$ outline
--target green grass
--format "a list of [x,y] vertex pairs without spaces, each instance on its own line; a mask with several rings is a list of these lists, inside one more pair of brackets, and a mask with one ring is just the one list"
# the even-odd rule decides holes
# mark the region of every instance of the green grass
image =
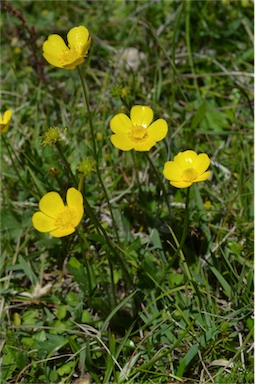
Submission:
[[[1,327],[2,383],[73,383],[80,377],[82,384],[89,378],[91,383],[237,383],[248,384],[253,382],[253,79],[253,3],[249,1],[117,1],[16,1],[2,2],[2,67],[1,112],[10,107],[14,112],[9,132],[1,137]],[[88,116],[77,71],[67,71],[50,66],[42,57],[41,46],[50,34],[58,33],[65,37],[69,29],[84,24],[91,32],[93,43],[85,65],[80,66],[89,90],[89,99],[98,153],[98,170],[86,178],[83,191],[92,212],[86,206],[79,232],[59,240],[38,232],[32,227],[31,216],[37,211],[40,198],[48,191],[55,191],[64,196],[70,186],[78,187],[79,175],[77,167],[81,161],[93,155]],[[110,142],[109,120],[120,111],[127,112],[135,104],[151,105],[156,118],[164,117],[169,125],[169,135],[147,154],[142,152],[120,152]],[[171,187],[162,174],[164,163],[186,149],[207,153],[211,160],[212,178],[190,188],[189,226],[184,246],[178,251],[183,231],[186,191]],[[122,50],[136,47],[142,54],[137,70],[127,66],[120,58]],[[60,127],[65,139],[56,146],[41,145],[47,131],[51,126]],[[66,169],[62,158],[66,158],[76,183]]]

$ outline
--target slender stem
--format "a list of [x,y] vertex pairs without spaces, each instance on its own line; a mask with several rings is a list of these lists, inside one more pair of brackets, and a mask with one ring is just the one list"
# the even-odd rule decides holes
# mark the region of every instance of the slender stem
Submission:
[[87,110],[88,116],[89,125],[91,134],[93,150],[94,158],[96,165],[96,170],[98,178],[104,193],[111,216],[114,230],[117,238],[119,240],[118,228],[114,217],[107,190],[102,179],[98,163],[98,155],[97,151],[96,142],[95,131],[93,125],[92,115],[89,102],[89,98],[87,89],[85,81],[80,68],[81,67],[77,66],[77,69],[81,82],[84,98]]
[[[186,31],[185,36],[188,54],[189,62],[191,69],[192,74],[195,75],[195,70],[192,56],[190,38],[190,16],[191,0],[187,0],[186,3],[186,8],[185,27]],[[196,77],[194,77],[194,83],[199,99],[200,97],[200,91]]]
[[106,188],[103,181],[101,177],[100,171],[98,166],[96,164],[97,175],[101,185],[104,192],[105,198],[106,196],[107,205],[109,209],[112,220],[113,227],[117,238],[119,241],[119,236],[118,229],[114,216],[111,205]]
[[[19,255],[20,249],[21,236],[17,240],[14,256],[12,262],[13,267],[16,263]],[[5,278],[4,287],[6,290],[7,291],[10,285],[11,278],[13,273],[13,270],[10,270]],[[2,320],[3,322],[3,315],[5,302],[5,298],[3,294],[1,301],[0,302],[0,317]]]
[[76,187],[77,184],[77,181],[74,175],[66,158],[62,150],[61,146],[58,142],[55,144],[58,151],[63,162],[67,172],[72,180],[72,181]]
[[112,263],[109,257],[108,258],[108,262],[110,270],[111,282],[112,295],[114,303],[115,308],[117,305],[116,293],[114,279],[114,272]]
[[[176,251],[173,257],[173,260],[177,254],[179,254],[185,270],[187,275],[190,280],[192,277],[187,264],[185,258],[183,251],[183,247],[185,242],[188,230],[189,218],[189,209],[190,193],[190,189],[188,186],[186,193],[185,212],[182,236]],[[174,240],[177,241],[177,239]]]
[[[12,153],[13,151],[14,156],[16,157],[16,156],[9,143],[5,140],[4,135],[2,135],[1,139],[2,139],[6,148],[13,167],[16,173],[19,180],[25,189],[27,189],[27,187],[23,180],[22,179],[19,172],[13,159],[11,151]],[[10,149],[11,147],[11,150]]]
[[191,281],[192,277],[185,259],[185,257],[182,249],[185,242],[188,230],[189,216],[189,204],[190,192],[190,188],[187,188],[186,196],[185,213],[183,228],[182,236],[180,241],[179,243],[176,237],[174,232],[170,226],[169,225],[169,230],[177,246],[177,248],[174,254],[171,258],[171,262],[172,261],[164,271],[163,276],[161,281],[164,282],[166,276],[174,262],[178,254],[180,255],[180,258],[183,264],[186,274]]
[[[85,253],[84,252],[85,267],[86,267],[88,282],[88,294],[89,292],[88,300],[90,304],[90,300],[92,293],[92,289],[91,276],[89,263]],[[81,245],[82,249],[84,244],[86,249],[91,255],[91,253],[90,246],[83,232],[79,227],[78,230],[79,238]]]
[[102,234],[109,248],[115,256],[119,263],[122,269],[123,273],[123,277],[126,281],[129,288],[129,290],[132,286],[132,280],[130,276],[127,268],[121,257],[116,249],[116,248],[112,243],[107,234],[107,233],[97,218],[85,196],[83,196],[85,208],[93,223],[96,228],[100,234]]
[[[108,258],[108,262],[110,271],[111,283],[112,295],[115,307],[117,304],[116,293],[115,289],[114,280],[113,268],[112,263],[109,257]],[[85,259],[87,272],[89,280],[89,291],[92,292],[91,285],[90,271],[87,258],[86,259],[86,255],[85,254]],[[82,175],[81,174],[79,182],[78,189],[81,193],[82,190],[84,185],[85,177],[86,176]],[[86,238],[81,230],[79,233],[83,240],[87,249],[89,249],[89,245]]]
[[83,173],[80,177],[79,183],[78,185],[78,189],[81,193],[82,192],[85,180],[85,176]]
[[[178,253],[179,251],[180,258],[183,264],[184,269],[190,281],[192,280],[192,278],[191,274],[189,270],[189,268],[185,259],[184,253],[183,253],[182,249],[179,249],[180,248],[180,244],[177,239],[174,232],[170,226],[169,229],[169,230],[175,242],[178,247]],[[165,272],[164,277],[165,279],[166,274]],[[177,254],[176,252],[175,254]]]
[[[185,213],[183,227],[182,236],[178,246],[176,250],[172,259],[175,260],[175,257],[179,254],[182,260],[183,258],[184,260],[184,255],[182,251],[186,238],[188,230],[189,216],[189,201],[190,193],[190,189],[188,186],[186,194],[185,210]],[[176,241],[178,242],[177,238]]]
[[81,82],[83,93],[86,106],[88,115],[89,124],[91,135],[93,148],[93,152],[96,163],[97,164],[98,163],[97,158],[97,152],[95,134],[95,130],[94,132],[92,117],[90,108],[89,99],[88,93],[84,78],[81,71],[80,66],[77,66],[77,69]]
[[[109,248],[113,253],[118,261],[123,271],[123,276],[127,283],[127,285],[130,289],[132,285],[132,281],[127,268],[121,257],[115,248],[108,236],[107,233],[97,218],[92,209],[88,201],[84,195],[83,197],[85,208],[92,221],[98,232],[102,234]],[[56,146],[58,150],[65,165],[67,171],[69,175],[73,181],[76,186],[77,183],[69,164],[66,159],[64,154],[63,153],[59,144],[60,143],[56,143]]]
[[[175,26],[173,29],[172,45],[171,52],[171,57],[174,64],[176,59],[175,57],[175,53],[178,39],[176,36],[180,30],[180,24],[183,13],[184,2],[179,4],[181,5],[178,7],[178,11],[175,20]],[[178,86],[180,86],[178,77],[176,73],[176,69],[174,68],[172,77],[171,88],[171,100],[169,104],[170,108],[169,116],[173,116],[173,112],[175,104],[175,99]]]
[[137,161],[136,152],[134,151],[132,151],[131,154],[134,165],[134,169],[136,181],[139,188],[139,189],[141,188],[139,174],[137,163]]
[[[94,131],[92,116],[90,108],[89,99],[87,89],[84,78],[81,71],[80,67],[78,65],[77,69],[81,83],[85,102],[87,110],[90,130],[91,134],[92,142],[94,157],[96,164],[96,169],[98,178],[104,192],[112,219],[113,225],[118,240],[119,238],[118,231],[117,227],[112,210],[109,198],[103,181],[101,177],[100,170],[98,164],[98,157],[96,144],[95,133],[95,129]],[[121,267],[123,272],[123,276],[126,281],[129,290],[132,286],[132,280],[130,276],[127,268],[121,257],[112,243],[107,234],[107,233],[98,220],[87,200],[84,196],[84,204],[87,211],[90,217],[98,231],[103,235],[107,244],[109,248],[113,253],[118,261]],[[110,268],[112,273],[111,266]]]
[[188,230],[189,218],[189,207],[190,193],[190,189],[188,186],[186,194],[185,211],[184,222],[183,226],[183,230],[181,240],[179,244],[179,246],[176,252],[178,252],[181,250],[182,250],[184,243],[185,242]]
[[151,167],[153,170],[155,174],[159,184],[162,189],[162,190],[165,200],[170,216],[171,214],[171,208],[167,197],[167,193],[163,182],[159,175],[158,171],[155,167],[152,160],[151,159],[149,154],[147,153],[149,152],[145,152],[146,155]]

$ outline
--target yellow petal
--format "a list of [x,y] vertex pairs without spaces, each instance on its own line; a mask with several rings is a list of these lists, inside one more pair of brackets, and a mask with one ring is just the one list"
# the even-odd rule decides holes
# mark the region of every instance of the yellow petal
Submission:
[[64,210],[64,205],[63,201],[60,196],[57,192],[50,192],[48,193],[42,197],[39,203],[39,208],[43,213],[52,218],[55,218],[61,210]]
[[152,138],[148,137],[147,140],[140,142],[134,143],[134,150],[139,151],[149,151],[156,143],[156,141]]
[[113,145],[117,148],[123,151],[128,151],[134,148],[134,143],[129,139],[127,135],[123,134],[115,134],[111,136],[110,139]]
[[159,119],[154,122],[148,127],[148,132],[149,136],[153,138],[156,142],[160,141],[164,139],[168,131],[168,127],[167,122],[163,119]]
[[203,153],[201,155],[200,153],[197,157],[196,163],[194,164],[194,168],[198,175],[200,175],[205,172],[208,168],[210,164],[210,160],[207,154]]
[[72,187],[68,189],[66,197],[67,206],[75,210],[77,214],[77,216],[73,222],[74,227],[78,226],[83,216],[84,212],[83,201],[83,197],[81,193],[76,189]]
[[[75,69],[78,65],[82,64],[85,60],[84,61],[84,57],[81,56],[74,60],[75,59],[71,58],[71,61],[67,63],[64,63],[62,67],[66,69],[67,70],[71,70]],[[65,57],[65,60],[69,59],[67,58],[69,57]]]
[[13,111],[12,113],[12,110],[8,109],[10,110],[5,111],[3,119],[3,123],[8,124],[10,122],[12,115]]
[[75,228],[70,226],[70,227],[62,229],[57,229],[50,232],[51,236],[59,238],[62,237],[72,234],[74,231],[75,233]]
[[56,229],[55,220],[41,212],[36,212],[32,217],[32,221],[34,228],[40,232],[49,232],[55,229]]
[[83,26],[78,26],[80,27],[75,27],[70,30],[67,35],[67,39],[70,49],[75,50],[76,50],[79,55],[84,56],[86,55],[91,44],[91,40],[90,38],[89,31]]
[[178,188],[186,188],[192,185],[192,182],[178,181],[170,181],[170,184],[175,187]]
[[211,173],[212,172],[208,171],[206,172],[205,172],[199,176],[194,180],[193,181],[193,182],[197,182],[204,181],[208,179]]
[[46,53],[43,53],[43,57],[45,58],[48,63],[58,68],[63,68],[63,61],[61,59]]
[[153,119],[153,112],[151,108],[147,106],[139,106],[139,105],[131,108],[130,115],[131,120],[133,125],[142,126],[146,128],[149,126]]
[[53,34],[48,37],[48,40],[45,41],[43,45],[43,55],[46,60],[51,64],[57,67],[63,67],[63,54],[67,51],[69,50],[61,36],[60,36],[56,34]]
[[0,134],[6,133],[7,132],[9,128],[9,124],[4,124],[0,123]]
[[12,115],[12,110],[7,110],[6,112],[5,110],[3,117],[1,113],[0,116],[0,134],[6,133],[8,131]]
[[194,162],[196,162],[197,158],[197,153],[191,150],[186,150],[188,151],[181,152],[177,154],[174,158],[174,162],[184,171],[185,169],[193,167]]
[[164,166],[163,173],[164,177],[169,180],[177,180],[177,181],[182,179],[182,171],[180,167],[173,161],[167,161]]
[[122,134],[126,133],[127,134],[132,127],[132,123],[129,117],[126,115],[122,113],[116,115],[111,119],[110,123],[110,127],[113,133],[120,134],[118,133]]

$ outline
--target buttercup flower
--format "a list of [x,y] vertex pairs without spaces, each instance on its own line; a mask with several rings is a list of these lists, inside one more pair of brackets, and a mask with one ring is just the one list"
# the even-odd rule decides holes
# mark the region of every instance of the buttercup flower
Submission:
[[77,168],[77,170],[83,174],[84,176],[88,176],[89,175],[93,172],[95,171],[95,163],[94,159],[88,157],[80,162]]
[[32,218],[32,222],[35,229],[36,229],[40,232],[46,233],[50,233],[54,237],[63,237],[72,234],[81,221],[84,212],[83,203],[83,199],[82,195],[79,191],[72,187],[68,189],[66,196],[67,205],[64,205],[63,201],[59,194],[55,192],[49,192],[44,195],[41,199],[39,203],[39,207],[40,211],[35,213]]
[[150,107],[137,105],[133,107],[130,112],[130,119],[125,113],[119,113],[112,118],[110,122],[110,128],[114,134],[110,138],[113,145],[117,148],[123,151],[128,151],[132,149],[139,151],[148,151],[159,141],[165,138],[168,131],[168,127],[167,122],[163,119],[158,119],[151,124],[153,117],[153,112]]
[[66,130],[67,129],[61,129],[57,127],[50,127],[46,133],[45,134],[45,138],[42,143],[42,145],[46,145],[53,146],[59,141],[61,141],[65,139],[64,134]]
[[0,116],[0,133],[2,134],[7,132],[9,128],[10,123],[12,115],[12,110],[8,109],[10,110],[5,111],[3,117],[1,113]]
[[79,65],[83,63],[91,44],[91,38],[88,31],[86,27],[82,26],[72,28],[68,33],[67,36],[68,47],[62,37],[56,34],[50,35],[43,45],[43,55],[46,60],[55,67],[64,68],[68,70],[73,70]]
[[170,184],[178,188],[185,188],[190,186],[194,183],[207,180],[210,175],[210,171],[206,171],[210,164],[210,160],[207,154],[203,153],[199,154],[191,150],[187,150],[179,153],[175,156],[173,161],[169,161],[165,163],[163,173],[166,179],[170,180]]

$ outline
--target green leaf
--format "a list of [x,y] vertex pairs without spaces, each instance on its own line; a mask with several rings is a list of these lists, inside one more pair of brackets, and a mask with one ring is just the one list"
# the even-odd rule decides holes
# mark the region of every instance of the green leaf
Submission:
[[59,307],[56,313],[56,317],[60,320],[64,319],[66,316],[67,312],[67,308],[66,306],[63,306]]
[[19,269],[22,269],[27,277],[31,282],[34,286],[35,285],[38,283],[38,279],[34,272],[33,271],[30,263],[25,260],[20,254],[19,257],[19,264],[15,267],[19,267]]
[[74,368],[76,364],[76,362],[72,361],[69,362],[65,364],[61,367],[57,369],[57,373],[61,376],[63,376],[71,373]]
[[199,107],[194,116],[191,123],[191,130],[195,130],[200,122],[203,120],[206,114],[207,110],[207,104],[204,102],[202,102]]
[[18,220],[16,216],[9,210],[3,209],[2,208],[0,212],[1,222],[1,232],[2,232],[6,231],[11,238],[15,239],[19,238],[23,230],[21,223]]
[[193,358],[197,355],[198,349],[198,344],[194,344],[186,354],[182,360],[181,361],[177,370],[176,375],[177,376],[181,378],[185,370]]
[[47,334],[47,338],[43,343],[40,341],[37,342],[38,353],[41,357],[45,357],[51,355],[56,352],[60,349],[65,345],[68,344],[68,340],[66,336],[65,335],[63,336],[51,334]]
[[[69,262],[67,266],[68,271],[73,275],[75,280],[79,285],[84,294],[85,294],[87,297],[88,293],[87,274],[85,270],[81,264],[75,257],[71,257]],[[72,305],[72,301],[68,304]]]
[[17,367],[17,363],[15,358],[14,357],[9,351],[8,349],[5,349],[7,353],[4,353],[2,356],[2,367],[0,373],[0,382],[2,383],[6,383],[8,379],[9,379],[12,377],[12,373],[14,372]]
[[78,295],[78,293],[71,291],[66,295],[66,300],[67,304],[73,307],[74,307],[80,303],[80,299]]
[[84,323],[90,323],[91,321],[91,315],[89,311],[88,310],[84,310],[82,311],[81,322]]
[[216,277],[223,288],[226,295],[230,298],[232,297],[232,291],[231,287],[222,275],[215,267],[211,266],[210,267],[211,271],[213,272]]

